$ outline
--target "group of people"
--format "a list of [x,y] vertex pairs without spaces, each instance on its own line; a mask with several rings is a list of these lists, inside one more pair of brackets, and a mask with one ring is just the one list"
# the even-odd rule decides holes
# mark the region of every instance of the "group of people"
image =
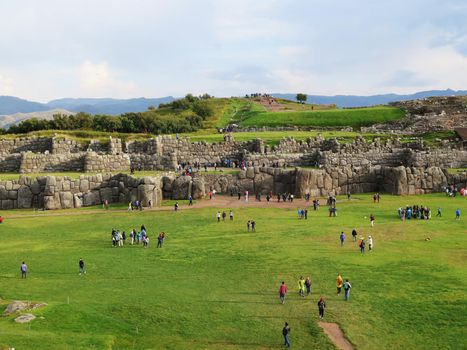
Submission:
[[306,208],[298,208],[297,212],[298,216],[298,219],[307,219],[308,217],[308,209]]
[[[216,214],[217,223],[218,222],[220,222],[222,217],[222,221],[225,221],[227,216],[226,212],[224,211],[221,213],[219,210]],[[232,210],[230,210],[229,213],[229,217],[230,221],[233,221],[234,215]]]
[[[348,301],[350,297],[350,291],[352,286],[349,279],[344,280],[339,273],[336,279],[337,295],[339,296],[344,288],[344,300]],[[309,295],[312,293],[312,289],[311,278],[307,276],[306,280],[303,276],[300,276],[298,282],[299,292],[298,290],[299,296],[304,297]],[[319,318],[323,320],[326,306],[326,299],[321,295],[317,303]],[[290,342],[289,335],[291,331],[289,324],[286,321],[282,330],[282,334],[284,338],[284,346],[290,347]],[[288,288],[284,281],[282,281],[279,290],[279,299],[281,304],[285,304],[285,299],[288,292]]]
[[[140,210],[141,211],[143,210],[143,206],[142,201],[136,200],[132,201],[130,201],[128,205],[128,211]],[[148,205],[151,209],[152,205],[152,203],[153,202],[149,201]]]
[[[421,205],[415,205],[411,206],[407,205],[405,208],[399,207],[397,211],[398,212],[398,216],[401,220],[412,219],[417,219],[426,220],[431,219],[431,209],[425,206]],[[438,208],[437,212],[437,216],[440,217],[442,216],[442,212],[441,208]]]
[[[136,229],[132,229],[129,234],[130,242],[131,245],[138,244],[142,243],[143,247],[147,248],[149,245],[149,237],[146,229],[144,225],[141,225],[139,233]],[[112,247],[121,247],[125,244],[127,237],[125,231],[115,230],[117,229],[113,229],[111,234],[112,238]]]
[[[368,240],[367,242],[363,236],[362,237],[361,235],[357,242],[357,236],[358,235],[356,230],[355,227],[352,231],[352,236],[354,243],[356,241],[362,255],[365,251],[366,246],[368,243],[368,251],[372,251],[374,247],[373,239],[371,235],[368,236]],[[345,233],[342,230],[339,236],[339,239],[341,247],[344,246],[345,241],[346,237]]]

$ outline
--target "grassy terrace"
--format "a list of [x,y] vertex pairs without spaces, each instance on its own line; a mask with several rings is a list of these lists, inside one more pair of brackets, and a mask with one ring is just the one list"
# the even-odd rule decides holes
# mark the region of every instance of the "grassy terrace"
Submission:
[[280,126],[297,126],[336,127],[348,126],[353,127],[357,127],[367,126],[378,123],[382,123],[400,119],[404,116],[404,112],[398,108],[386,107],[372,107],[370,108],[346,109],[340,109],[316,111],[295,111],[263,112],[253,113],[247,118],[241,121],[240,125],[247,127],[252,126],[260,127],[265,126],[275,127]]
[[[448,198],[443,195],[396,197],[383,195],[381,204],[372,204],[371,195],[361,194],[350,201],[338,197],[339,216],[330,219],[324,207],[318,212],[309,211],[309,220],[297,220],[295,207],[273,202],[258,208],[252,203],[234,208],[235,220],[216,223],[215,212],[230,209],[212,200],[207,207],[171,211],[169,201],[165,211],[148,211],[128,213],[123,206],[107,211],[100,208],[39,213],[31,217],[32,211],[9,211],[0,213],[6,218],[0,229],[0,305],[3,309],[11,300],[28,300],[49,303],[47,307],[31,311],[39,318],[28,324],[16,324],[12,316],[0,318],[0,348],[36,349],[282,349],[281,328],[285,320],[292,326],[291,342],[294,349],[335,349],[318,326],[317,299],[323,295],[327,300],[325,321],[338,323],[357,349],[460,349],[465,339],[467,300],[466,248],[465,219],[453,220],[456,207],[465,208],[465,197]],[[111,247],[110,232],[113,226],[127,231],[146,224],[151,240],[148,250],[138,246]],[[399,221],[396,212],[397,207],[414,203],[443,209],[442,219]],[[374,236],[375,250],[362,255],[350,238],[350,231],[355,226],[360,234]],[[338,272],[353,285],[349,303],[335,293],[335,278]],[[303,298],[297,295],[297,280],[300,275],[311,276],[313,287],[311,295]],[[289,285],[285,306],[279,303],[277,291],[282,279]],[[156,235],[163,230],[168,233],[163,249],[156,249]],[[30,267],[27,280],[20,279],[19,265],[24,259]],[[78,260],[81,256],[87,264],[87,276],[78,276]],[[246,233],[245,222],[252,219],[257,221],[257,233]],[[341,229],[348,235],[344,247],[339,246],[338,239]],[[370,228],[367,217],[372,212],[376,217],[375,227]]]

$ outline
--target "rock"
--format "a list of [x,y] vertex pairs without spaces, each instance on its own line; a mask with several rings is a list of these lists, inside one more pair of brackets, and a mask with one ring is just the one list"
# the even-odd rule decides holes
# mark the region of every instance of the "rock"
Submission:
[[70,192],[60,192],[60,198],[61,208],[64,209],[74,208],[74,203],[73,194]]
[[204,180],[199,178],[195,178],[192,183],[192,197],[195,199],[199,199],[204,197],[206,192],[205,191],[205,185]]
[[15,322],[20,323],[26,323],[30,322],[36,318],[33,314],[27,313],[28,314],[21,315],[15,318]]
[[192,179],[190,176],[181,176],[174,180],[174,181],[172,185],[172,198],[175,199],[187,199],[189,196],[189,185]]
[[29,304],[21,301],[14,301],[8,305],[3,314],[6,316],[18,312],[25,310],[29,307]]
[[92,192],[85,193],[83,196],[83,206],[90,206],[97,205],[102,203],[100,197],[99,191],[90,191]]
[[33,194],[28,186],[24,185],[23,185],[19,188],[18,193],[18,203],[17,201],[18,208],[23,209],[28,209],[32,207],[32,202]]

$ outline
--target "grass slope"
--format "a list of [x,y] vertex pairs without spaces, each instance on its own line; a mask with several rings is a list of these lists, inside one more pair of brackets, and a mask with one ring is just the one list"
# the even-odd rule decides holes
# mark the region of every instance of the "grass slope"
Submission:
[[[7,219],[0,227],[0,303],[4,306],[11,300],[48,301],[49,307],[32,312],[40,317],[28,325],[15,324],[12,317],[0,317],[0,345],[24,349],[281,349],[281,327],[286,319],[291,325],[293,347],[299,349],[334,349],[317,324],[316,302],[321,294],[327,297],[326,321],[338,322],[352,343],[361,349],[457,349],[465,340],[467,301],[467,276],[465,267],[467,240],[465,221],[453,221],[455,207],[465,207],[465,198],[449,199],[442,195],[402,197],[383,196],[380,205],[373,204],[370,195],[358,195],[354,201],[341,201],[337,218],[327,218],[325,208],[311,213],[308,221],[297,220],[295,210],[284,209],[278,203],[269,203],[270,208],[247,208],[235,209],[235,222],[215,223],[216,208],[158,212],[97,211],[86,213],[75,210],[59,212],[60,216],[29,217],[30,211],[2,212]],[[115,226],[127,230],[143,223],[147,226],[152,239],[149,250],[138,247],[111,248],[109,230]],[[444,209],[443,217],[425,221],[399,221],[396,217],[397,206],[418,203]],[[375,250],[362,256],[349,238],[342,249],[337,242],[342,228],[348,235],[353,227],[375,239]],[[351,280],[353,287],[349,303],[335,295],[335,277],[338,272]],[[296,292],[296,281],[301,274],[312,277],[313,294],[301,299]],[[278,304],[277,289],[283,279],[289,286],[290,291],[285,305]],[[161,229],[169,233],[164,249],[155,249],[155,236]],[[19,264],[23,259],[30,265],[30,275],[26,281],[19,278]],[[254,235],[246,232],[245,221],[252,218],[257,221],[258,229]],[[77,261],[82,256],[87,263],[87,276],[78,276]],[[371,229],[365,215],[376,214],[376,225]]]
[[246,127],[251,126],[259,127],[264,126],[276,127],[281,126],[297,126],[336,127],[347,126],[356,127],[367,126],[378,123],[382,123],[399,119],[404,116],[404,112],[398,108],[388,107],[372,107],[370,108],[346,109],[342,109],[315,111],[296,111],[255,113],[248,118],[241,121],[241,125]]

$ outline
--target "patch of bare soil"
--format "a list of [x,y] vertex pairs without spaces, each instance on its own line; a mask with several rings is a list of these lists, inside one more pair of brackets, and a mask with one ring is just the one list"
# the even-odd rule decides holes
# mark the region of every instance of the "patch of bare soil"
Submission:
[[337,323],[322,322],[318,322],[318,324],[334,344],[336,347],[342,350],[354,350],[353,345],[345,338],[344,334],[341,329]]

